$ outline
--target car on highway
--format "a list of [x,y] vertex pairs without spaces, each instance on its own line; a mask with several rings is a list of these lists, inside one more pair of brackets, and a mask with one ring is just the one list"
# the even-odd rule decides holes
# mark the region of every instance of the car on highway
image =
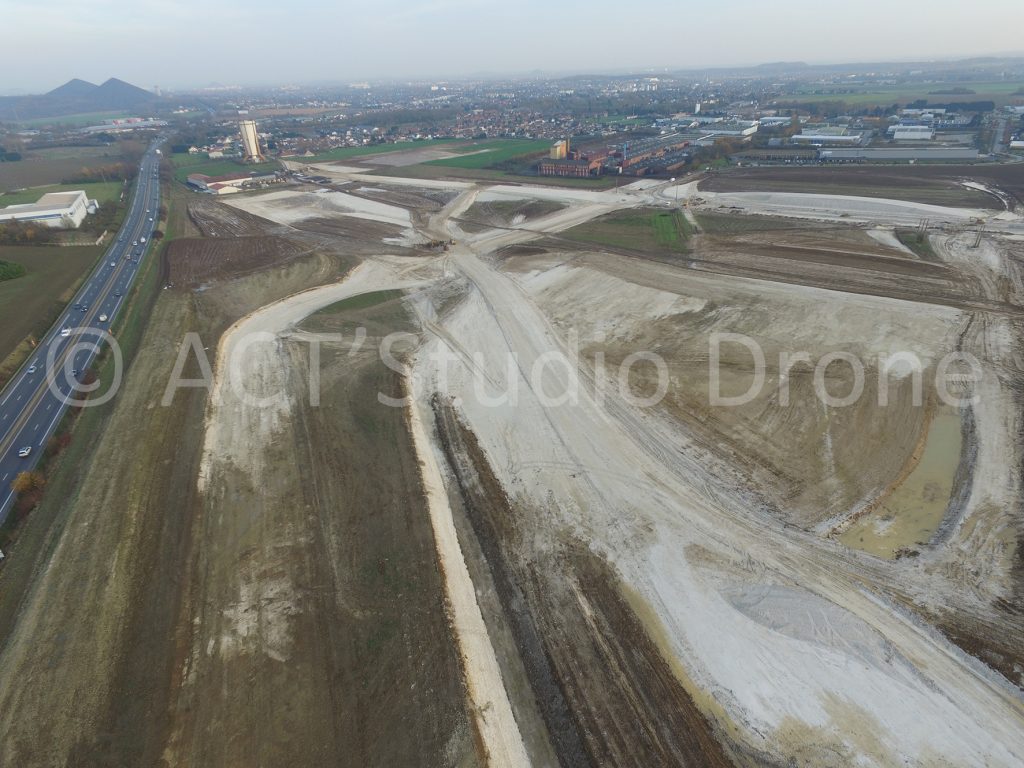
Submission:
[[119,290],[117,291],[115,291],[114,296],[116,297],[120,297],[122,296],[122,292]]
[[32,446],[26,446],[19,449],[18,454],[19,457],[24,458],[29,457],[32,451]]
[[34,374],[37,370],[35,363],[28,368],[27,373],[31,375],[32,374]]
[[70,328],[63,328],[60,333],[61,337],[66,337],[70,336],[71,332]]
[[110,267],[116,267],[116,262],[112,261],[109,264]]
[[100,314],[98,320],[101,322],[105,322],[109,319],[108,318],[107,314],[103,313],[105,314]]

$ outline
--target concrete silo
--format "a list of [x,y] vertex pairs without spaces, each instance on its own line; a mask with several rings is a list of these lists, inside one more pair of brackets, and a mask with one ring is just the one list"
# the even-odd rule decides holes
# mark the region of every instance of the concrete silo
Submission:
[[240,131],[246,160],[253,162],[262,162],[265,158],[261,150],[256,124],[255,120],[244,120],[240,122]]

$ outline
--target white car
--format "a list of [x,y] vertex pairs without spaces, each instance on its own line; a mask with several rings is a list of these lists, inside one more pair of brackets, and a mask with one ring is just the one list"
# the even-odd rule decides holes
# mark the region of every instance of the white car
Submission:
[[31,454],[32,450],[31,446],[26,446],[19,449],[18,454],[19,457],[24,458],[28,457]]
[[71,333],[71,332],[70,328],[63,328],[60,333],[61,337],[69,337]]
[[98,318],[100,322],[105,322],[108,320],[108,316],[105,314],[101,314]]

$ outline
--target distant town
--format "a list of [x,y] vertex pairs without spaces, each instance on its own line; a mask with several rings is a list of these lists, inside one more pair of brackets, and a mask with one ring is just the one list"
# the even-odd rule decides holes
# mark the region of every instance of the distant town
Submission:
[[[356,83],[334,87],[212,88],[174,94],[157,87],[142,89],[113,79],[100,87],[74,80],[45,96],[0,98],[0,156],[11,163],[27,151],[63,143],[98,144],[167,129],[173,137],[170,151],[220,161],[245,158],[241,125],[259,136],[259,160],[315,158],[405,142],[516,140],[515,151],[494,153],[492,163],[477,167],[525,175],[584,178],[610,175],[663,176],[685,172],[688,167],[774,164],[974,162],[1021,158],[1024,151],[1024,61],[1011,59],[970,61],[933,65],[865,65],[857,67],[815,67],[779,64],[745,70],[495,81]],[[41,114],[80,108],[79,114]],[[108,111],[106,119],[87,121]]]

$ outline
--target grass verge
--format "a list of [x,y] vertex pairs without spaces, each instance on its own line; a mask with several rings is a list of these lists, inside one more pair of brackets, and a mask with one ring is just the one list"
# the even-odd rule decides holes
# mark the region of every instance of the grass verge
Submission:
[[377,291],[356,295],[327,306],[317,311],[314,315],[333,315],[344,311],[370,308],[402,296],[402,291],[393,289]]
[[0,195],[0,206],[4,206],[34,203],[42,196],[48,193],[83,190],[89,199],[95,199],[102,205],[118,203],[124,186],[121,181],[112,181],[108,182],[89,182],[73,184],[54,184],[29,188],[18,192],[7,192]]
[[240,161],[231,159],[210,159],[204,156],[183,154],[176,154],[170,158],[175,168],[174,179],[182,183],[187,182],[187,178],[190,174],[199,173],[209,176],[215,176],[239,173],[269,173],[279,170],[281,166],[277,161],[273,160],[262,163],[244,163]]
[[667,251],[686,254],[689,250],[689,240],[693,233],[692,227],[680,211],[641,209],[634,211],[627,211],[608,214],[563,232],[560,237],[578,242],[644,251]]
[[895,232],[896,237],[901,243],[912,251],[920,258],[926,261],[937,262],[939,260],[927,235],[916,230],[904,229],[897,229]]
[[495,140],[466,144],[451,150],[461,154],[457,157],[453,157],[429,161],[423,164],[468,169],[482,169],[499,167],[504,164],[544,153],[551,146],[547,140]]
[[295,156],[283,158],[290,161],[305,163],[309,164],[331,162],[339,160],[397,152],[401,152],[445,145],[455,141],[455,139],[435,139],[427,141],[405,142],[390,144],[381,144],[353,147],[341,147],[307,157],[301,156]]
[[102,246],[63,247],[55,246],[1,246],[0,260],[24,267],[25,273],[22,277],[0,282],[0,388],[12,376],[34,346],[34,340],[46,332],[60,316],[82,282],[105,252]]
[[[78,494],[93,447],[100,438],[116,405],[115,399],[100,406],[69,409],[58,426],[44,459],[37,468],[48,480],[39,506],[20,515],[10,514],[0,530],[0,547],[8,556],[0,570],[0,648],[15,620],[18,607],[32,585],[37,567],[48,561],[59,539],[62,528]],[[138,350],[147,321],[160,290],[160,261],[163,256],[164,240],[146,261],[142,272],[134,285],[128,302],[110,329],[122,351],[123,371],[126,376]],[[114,357],[106,348],[94,364],[101,382],[113,381]],[[55,445],[62,445],[62,451],[53,450]]]

